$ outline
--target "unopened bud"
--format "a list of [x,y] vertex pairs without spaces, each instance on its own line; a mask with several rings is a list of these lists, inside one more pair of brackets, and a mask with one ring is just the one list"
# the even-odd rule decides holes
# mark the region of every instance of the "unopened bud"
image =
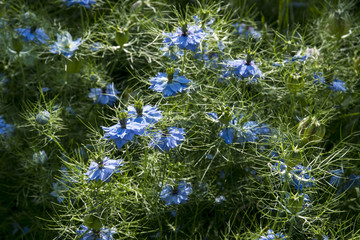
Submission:
[[128,42],[129,38],[129,33],[127,29],[124,30],[120,29],[116,32],[115,39],[116,43],[121,47],[123,47],[124,44]]
[[15,52],[17,52],[18,55],[21,51],[23,47],[23,43],[22,39],[21,39],[17,37],[15,37],[14,39],[13,37],[11,44],[12,42],[12,47]]
[[331,34],[336,36],[336,37],[340,38],[344,35],[348,33],[350,28],[350,18],[349,14],[343,12],[339,10],[334,13],[331,14],[329,18],[329,29]]
[[300,139],[303,144],[310,143],[316,143],[320,141],[324,136],[326,131],[325,126],[320,124],[320,123],[315,117],[311,117],[309,116],[300,121],[300,122],[297,129],[298,135]]

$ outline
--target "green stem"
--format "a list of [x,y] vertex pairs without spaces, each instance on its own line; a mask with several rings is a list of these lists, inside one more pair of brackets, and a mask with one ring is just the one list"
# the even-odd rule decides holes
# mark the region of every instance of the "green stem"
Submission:
[[20,58],[20,55],[18,55],[19,66],[20,66],[22,77],[23,82],[22,86],[23,84],[23,90],[22,99],[24,102],[25,98],[25,94],[26,82],[24,70],[22,62]]

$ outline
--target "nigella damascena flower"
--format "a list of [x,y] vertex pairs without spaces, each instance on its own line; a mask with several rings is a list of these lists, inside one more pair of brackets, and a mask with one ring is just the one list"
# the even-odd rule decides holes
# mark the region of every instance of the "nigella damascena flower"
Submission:
[[270,229],[266,232],[268,233],[264,236],[262,236],[258,239],[256,240],[273,240],[277,239],[282,240],[286,240],[286,239],[285,235],[281,233],[277,233],[275,234],[273,230]]
[[178,76],[179,70],[169,69],[168,69],[166,73],[159,72],[156,77],[151,78],[150,81],[152,84],[149,88],[164,94],[163,95],[164,97],[173,96],[175,96],[177,92],[181,92],[186,89],[191,81],[183,76]]
[[238,77],[244,79],[242,78],[252,77],[253,80],[257,82],[258,77],[262,78],[264,77],[261,71],[257,66],[251,59],[250,56],[248,59],[244,60],[240,59],[234,60],[232,60],[225,62],[225,67],[226,67],[233,71],[233,74]]
[[59,54],[63,54],[65,57],[70,58],[79,47],[82,43],[81,37],[76,40],[74,41],[73,42],[72,37],[69,32],[66,31],[61,34],[57,34],[57,42],[50,46],[51,47],[50,52],[52,53]]
[[305,188],[314,186],[315,178],[311,176],[309,170],[311,169],[308,167],[306,168],[302,165],[300,164],[296,166],[290,171],[290,174],[292,181],[293,186],[299,191],[302,191],[304,187]]
[[6,123],[3,118],[4,117],[0,116],[0,135],[2,135],[6,137],[10,136],[13,132],[14,130],[14,126],[11,124]]
[[141,135],[145,132],[147,125],[146,125],[132,121],[129,119],[127,119],[127,113],[125,112],[121,112],[120,115],[120,123],[118,123],[110,127],[103,127],[102,125],[102,128],[105,132],[104,138],[114,140],[117,145],[118,149],[119,149],[127,142],[132,140],[135,135]]
[[84,225],[80,225],[82,229],[78,230],[76,230],[77,234],[81,236],[80,240],[113,240],[113,234],[117,233],[116,232],[115,229],[100,228],[99,230],[92,229],[88,229],[88,227]]
[[251,37],[258,41],[259,40],[262,38],[261,34],[258,30],[257,32],[254,27],[246,26],[247,25],[243,23],[241,24],[235,23],[234,25],[235,29],[235,33],[241,35],[242,35],[246,38],[250,38]]
[[344,85],[346,83],[338,79],[335,79],[334,82],[331,83],[329,87],[329,88],[335,92],[341,91],[345,92],[347,91]]
[[163,187],[161,192],[160,195],[161,200],[165,201],[165,205],[173,205],[173,204],[177,205],[181,203],[185,203],[188,199],[188,195],[192,192],[192,189],[191,184],[187,183],[184,181],[180,181],[178,185],[177,186],[173,186],[167,185]]
[[99,163],[94,161],[91,162],[87,172],[84,175],[88,176],[88,180],[100,180],[106,182],[108,182],[113,174],[114,173],[120,173],[120,171],[119,167],[124,165],[123,161],[122,159],[114,160],[107,158],[109,157],[104,157],[102,161],[101,159]]
[[98,103],[104,105],[108,105],[113,106],[117,99],[117,96],[115,95],[119,94],[119,91],[116,90],[114,84],[115,83],[111,83],[106,86],[107,87],[102,89],[100,88],[92,88],[90,94],[89,92],[88,97],[93,99],[94,101],[94,103]]
[[37,43],[46,43],[49,39],[48,35],[44,32],[44,30],[34,27],[30,27],[26,28],[18,28],[14,30],[18,33],[18,34],[22,36],[25,42],[29,41],[33,41]]
[[175,60],[179,58],[184,55],[184,51],[180,49],[178,49],[178,47],[174,45],[175,46],[170,46],[166,44],[164,44],[164,46],[160,48],[160,51],[162,51],[164,56],[165,56],[171,59],[171,60]]
[[63,2],[67,3],[67,6],[69,6],[73,4],[78,4],[84,6],[89,9],[90,9],[90,4],[94,4],[97,2],[94,0],[63,0]]
[[146,127],[151,124],[153,124],[159,121],[162,117],[161,111],[158,110],[156,106],[154,107],[149,105],[143,106],[141,101],[138,102],[134,104],[136,105],[130,106],[128,108],[128,112],[127,112],[129,119],[140,124],[142,124],[146,125]]
[[58,202],[61,203],[65,199],[64,192],[66,192],[70,189],[69,188],[64,182],[52,182],[53,190],[50,194],[51,196],[56,197]]
[[173,148],[174,148],[178,145],[183,141],[186,140],[184,136],[185,132],[183,128],[169,127],[166,132],[164,132],[160,131],[152,134],[150,134],[151,138],[152,138],[149,144],[150,147],[153,147],[160,150],[161,151],[168,151]]
[[314,73],[314,79],[315,79],[313,83],[317,85],[321,83],[322,84],[326,84],[326,81],[324,77],[323,78],[323,73],[321,72],[317,72],[319,73]]
[[181,27],[179,26],[174,33],[163,33],[166,37],[163,42],[164,43],[169,45],[170,46],[176,45],[181,49],[187,49],[192,51],[195,52],[198,46],[202,40],[206,35],[206,34],[202,29],[202,28],[196,25],[191,25],[189,26],[185,23],[183,23]]
[[271,129],[265,124],[260,124],[254,121],[246,121],[241,127],[241,131],[237,131],[237,137],[236,141],[241,143],[250,142],[254,142],[258,140],[260,136],[269,136],[271,132]]

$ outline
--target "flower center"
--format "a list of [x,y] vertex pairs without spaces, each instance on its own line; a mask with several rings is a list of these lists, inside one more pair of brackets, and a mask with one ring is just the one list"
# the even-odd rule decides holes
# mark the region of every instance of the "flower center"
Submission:
[[169,68],[166,70],[168,81],[168,83],[172,83],[173,81],[175,71],[174,68]]
[[127,113],[124,111],[123,111],[119,113],[120,122],[121,128],[124,128],[122,129],[126,128],[127,122]]

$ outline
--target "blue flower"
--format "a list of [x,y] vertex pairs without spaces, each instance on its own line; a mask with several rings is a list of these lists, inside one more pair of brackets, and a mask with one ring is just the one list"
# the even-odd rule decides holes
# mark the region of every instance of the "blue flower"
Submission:
[[180,49],[176,49],[178,48],[175,46],[170,46],[166,44],[164,44],[164,46],[159,49],[163,52],[163,55],[167,57],[168,57],[172,60],[175,60],[184,55],[184,51]]
[[61,203],[65,198],[64,194],[63,193],[68,191],[69,189],[64,182],[53,182],[52,185],[54,190],[50,193],[51,196],[56,197],[58,202]]
[[113,106],[117,99],[117,96],[115,95],[119,94],[119,91],[116,90],[114,86],[114,83],[110,83],[112,84],[108,84],[105,89],[96,88],[92,88],[90,94],[89,92],[88,97],[93,99],[94,101],[94,103],[98,103],[104,105],[109,104],[107,105]]
[[153,107],[149,105],[147,105],[143,107],[142,106],[137,108],[133,105],[128,107],[128,111],[127,113],[129,117],[130,120],[138,123],[146,125],[146,127],[151,124],[153,124],[159,121],[162,117],[161,111],[158,110],[157,107]]
[[45,125],[50,119],[50,113],[46,110],[44,110],[40,112],[36,115],[35,119],[36,121],[37,122],[42,125]]
[[306,54],[304,55],[297,55],[293,56],[291,59],[287,59],[286,58],[285,63],[295,62],[296,61],[302,62],[306,60],[311,56]]
[[90,9],[90,4],[94,4],[97,2],[94,0],[64,0],[62,1],[66,3],[67,1],[67,6],[69,6],[73,4],[78,4],[84,6],[89,9]]
[[324,77],[323,78],[323,73],[321,72],[317,73],[318,74],[314,73],[314,77],[315,79],[313,83],[317,85],[321,83],[322,84],[326,84],[326,81]]
[[33,41],[37,43],[46,43],[49,39],[48,35],[44,32],[44,30],[34,27],[30,27],[26,28],[18,28],[14,30],[20,35],[23,36],[24,42]]
[[331,83],[329,87],[329,88],[335,92],[340,91],[346,92],[347,91],[344,85],[346,83],[338,79],[335,79],[334,82]]
[[149,144],[150,147],[153,147],[161,151],[168,151],[173,148],[174,148],[178,145],[183,141],[186,140],[184,136],[185,132],[183,128],[169,127],[167,133],[161,131],[151,134],[152,138]]
[[168,70],[167,69],[167,73],[165,73],[159,72],[156,77],[151,78],[150,81],[152,84],[149,88],[164,94],[163,95],[164,97],[173,96],[175,96],[177,92],[181,92],[189,86],[187,84],[191,82],[188,78],[187,80],[184,76],[178,76],[179,70],[176,70],[172,72]]
[[260,38],[262,37],[260,32],[256,31],[254,27],[249,27],[242,23],[242,24],[235,23],[234,25],[235,29],[235,33],[241,35],[242,35],[246,38],[250,38],[251,37],[258,41],[258,40],[262,39]]
[[275,234],[273,230],[269,229],[266,236],[262,236],[258,239],[256,240],[273,240],[277,239],[282,240],[286,240],[286,239],[285,235],[281,233],[277,233]]
[[106,182],[108,182],[113,174],[114,173],[120,173],[119,167],[124,165],[123,161],[122,159],[116,160],[109,159],[108,157],[104,157],[101,163],[98,163],[93,161],[91,162],[87,172],[84,175],[88,176],[88,180],[100,180]]
[[220,132],[218,136],[222,137],[228,145],[229,144],[233,143],[233,142],[235,135],[235,130],[232,128],[226,128],[221,130],[220,131]]
[[79,239],[82,240],[113,240],[113,234],[117,233],[116,232],[114,229],[100,228],[99,231],[96,231],[92,229],[89,230],[87,226],[83,225],[81,225],[82,230],[76,230],[77,234],[83,236]]
[[175,187],[167,185],[163,187],[161,192],[160,195],[160,199],[164,201],[166,206],[169,205],[184,203],[188,200],[188,196],[192,191],[192,189],[191,184],[187,183],[183,181],[180,181],[178,185]]
[[14,126],[11,124],[6,123],[3,118],[4,117],[0,116],[0,135],[2,135],[6,137],[8,137],[12,134],[14,130]]
[[259,140],[259,136],[265,136],[269,135],[271,131],[269,127],[265,124],[263,124],[261,125],[254,121],[248,121],[244,123],[241,128],[241,131],[238,131],[237,137],[236,141],[241,143],[250,142],[254,142],[258,140]]
[[146,128],[147,127],[142,124],[132,121],[130,119],[126,120],[125,119],[125,124],[118,123],[110,127],[103,127],[102,125],[102,128],[105,132],[104,138],[114,140],[117,145],[118,149],[119,149],[127,142],[132,140],[135,135],[140,135],[144,134]]
[[225,62],[225,67],[230,68],[236,76],[240,78],[244,78],[251,77],[257,80],[257,78],[261,77],[262,78],[264,77],[261,71],[253,61],[244,60],[240,59],[236,59],[238,60],[232,60]]
[[192,51],[195,52],[202,39],[206,36],[206,34],[199,26],[195,25],[186,26],[188,25],[184,23],[182,27],[178,27],[174,33],[165,33],[166,38],[164,39],[163,43],[167,44],[170,46],[176,45],[181,49],[187,49]]
[[65,57],[70,58],[82,43],[81,37],[76,40],[74,41],[73,42],[72,37],[69,32],[66,31],[61,34],[57,34],[57,42],[50,46],[51,47],[50,51],[51,53],[60,54],[62,53]]
[[304,188],[313,186],[315,181],[315,178],[310,176],[309,172],[310,168],[306,168],[300,164],[296,166],[290,171],[290,174],[292,181],[293,186],[299,191],[302,191],[303,189]]
[[348,177],[344,177],[344,173],[343,169],[338,169],[330,172],[333,174],[334,174],[330,179],[329,183],[334,186],[338,188],[338,193],[339,195],[342,191],[346,191],[351,189],[354,187],[359,187],[360,185],[360,176],[354,174],[350,174]]

